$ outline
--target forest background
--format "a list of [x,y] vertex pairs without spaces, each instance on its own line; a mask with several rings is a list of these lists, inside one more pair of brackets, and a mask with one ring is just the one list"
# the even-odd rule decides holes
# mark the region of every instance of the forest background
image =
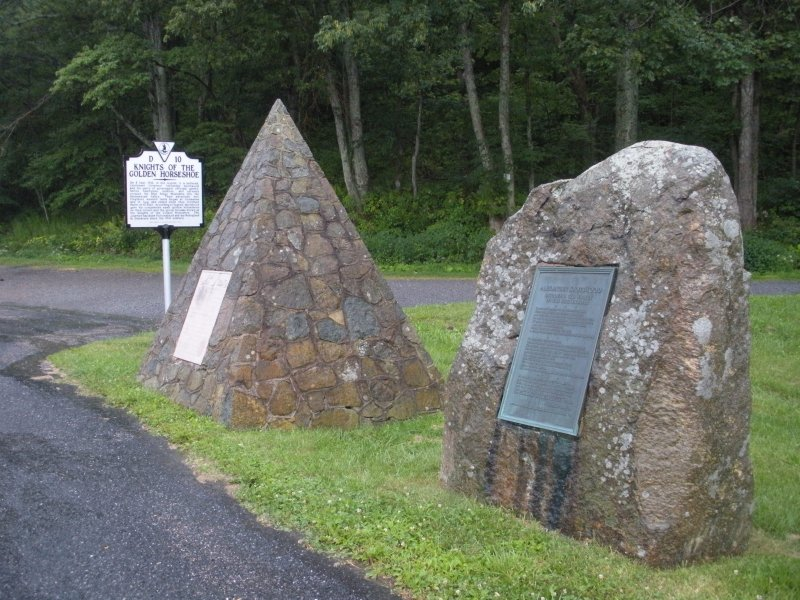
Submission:
[[[518,208],[533,185],[574,176],[617,150],[643,139],[660,139],[709,147],[726,167],[736,190],[744,227],[747,265],[753,271],[785,271],[800,268],[800,178],[797,173],[800,138],[800,0],[381,0],[126,0],[4,0],[0,7],[0,255],[24,255],[26,248],[59,253],[151,254],[160,248],[152,232],[124,228],[124,159],[160,140],[175,140],[177,148],[204,161],[205,205],[211,218],[276,97],[285,103],[377,260],[382,263],[479,262],[493,225]],[[201,231],[177,234],[173,248],[177,256],[190,257]]]

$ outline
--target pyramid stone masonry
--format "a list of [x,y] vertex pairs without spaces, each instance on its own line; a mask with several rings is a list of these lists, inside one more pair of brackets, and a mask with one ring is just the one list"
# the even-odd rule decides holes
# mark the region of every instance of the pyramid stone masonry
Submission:
[[[441,379],[337,197],[281,101],[276,101],[201,243],[181,287],[167,313],[139,372],[144,386],[159,390],[179,403],[235,427],[352,427],[360,424],[406,418],[439,408]],[[176,346],[204,327],[211,329],[208,338],[193,343],[200,359],[175,358]],[[221,304],[210,316],[196,309],[210,306],[205,281],[224,282],[220,288]]]
[[[444,400],[445,425],[441,477],[446,486],[534,517],[548,527],[580,539],[596,540],[650,564],[665,567],[744,552],[751,530],[753,483],[748,449],[750,412],[748,292],[736,198],[722,166],[707,149],[654,141],[635,144],[572,179],[539,186],[487,247],[478,284],[477,306],[448,378]],[[576,436],[502,419],[498,412],[508,372],[513,365],[535,273],[543,265],[593,267],[616,266],[616,282],[601,327]],[[564,335],[551,346],[544,340],[534,360],[551,370],[572,367],[561,355],[575,339]],[[550,382],[564,380],[549,374],[524,384],[553,404]],[[561,325],[580,328],[577,319]]]

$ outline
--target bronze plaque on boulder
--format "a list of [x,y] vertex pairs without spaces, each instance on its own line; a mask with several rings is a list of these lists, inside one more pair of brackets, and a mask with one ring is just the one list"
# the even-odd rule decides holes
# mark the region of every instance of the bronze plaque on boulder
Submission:
[[577,436],[580,417],[603,319],[611,295],[617,267],[577,267],[539,266],[536,270],[517,346],[506,383],[498,417],[503,420]]

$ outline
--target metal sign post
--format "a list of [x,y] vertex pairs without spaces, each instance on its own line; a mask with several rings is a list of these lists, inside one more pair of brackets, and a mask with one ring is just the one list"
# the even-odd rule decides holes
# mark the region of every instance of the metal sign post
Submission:
[[156,228],[162,239],[162,253],[163,275],[164,301],[164,311],[167,312],[171,303],[172,296],[171,285],[171,271],[170,248],[170,236],[176,227],[165,225]]
[[128,227],[140,227],[153,228],[160,233],[162,241],[162,257],[164,276],[164,301],[166,313],[171,303],[170,235],[178,227],[201,227],[203,223],[202,190],[202,165],[199,160],[190,158],[184,152],[173,152],[174,142],[153,141],[154,151],[142,151],[139,156],[128,158],[125,163],[126,183],[126,222]]

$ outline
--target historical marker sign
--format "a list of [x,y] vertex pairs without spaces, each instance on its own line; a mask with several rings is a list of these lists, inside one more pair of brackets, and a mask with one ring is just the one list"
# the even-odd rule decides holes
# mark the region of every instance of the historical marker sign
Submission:
[[202,190],[202,165],[199,160],[190,158],[183,152],[172,152],[173,142],[155,141],[156,151],[144,151],[138,156],[129,158],[126,162],[126,179],[127,223],[129,227],[198,227],[203,225]]
[[161,236],[162,242],[165,313],[171,303],[170,237],[176,227],[199,227],[203,225],[202,186],[202,165],[199,160],[190,158],[184,152],[173,152],[174,142],[154,141],[155,151],[143,151],[139,156],[129,158],[125,164],[126,194],[126,222],[129,227],[155,228]]
[[616,271],[616,267],[572,267],[538,266],[536,271],[518,343],[506,384],[499,412],[499,419],[572,435],[578,435],[578,425],[604,314],[610,298]]
[[177,358],[197,364],[202,364],[232,273],[222,271],[202,270],[173,354]]

